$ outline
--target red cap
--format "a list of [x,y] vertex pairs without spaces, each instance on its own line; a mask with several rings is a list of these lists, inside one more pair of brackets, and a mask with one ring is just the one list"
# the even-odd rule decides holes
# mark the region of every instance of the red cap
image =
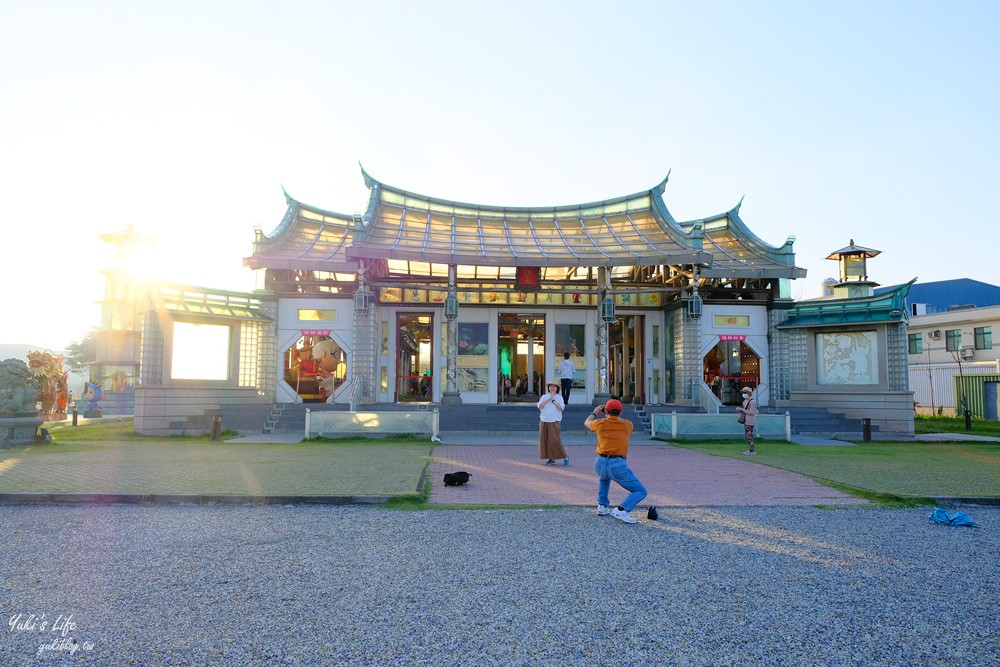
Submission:
[[605,407],[605,411],[608,412],[612,410],[616,410],[621,412],[623,408],[622,404],[619,400],[615,399],[611,399],[606,403]]

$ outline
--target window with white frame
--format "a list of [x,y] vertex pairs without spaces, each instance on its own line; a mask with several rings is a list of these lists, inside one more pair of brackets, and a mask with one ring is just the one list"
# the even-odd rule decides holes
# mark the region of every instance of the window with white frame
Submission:
[[954,329],[950,330],[946,330],[946,351],[957,351],[961,349],[962,345],[962,331],[959,329]]
[[974,329],[974,341],[975,349],[980,350],[988,350],[993,349],[991,327],[978,327]]

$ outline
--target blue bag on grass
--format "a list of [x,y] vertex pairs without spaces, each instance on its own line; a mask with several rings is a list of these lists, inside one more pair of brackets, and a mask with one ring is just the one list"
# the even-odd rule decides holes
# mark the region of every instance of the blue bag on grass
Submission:
[[976,522],[972,520],[965,512],[959,511],[952,515],[946,510],[942,508],[935,508],[933,512],[929,515],[930,520],[943,525],[960,526],[976,526]]

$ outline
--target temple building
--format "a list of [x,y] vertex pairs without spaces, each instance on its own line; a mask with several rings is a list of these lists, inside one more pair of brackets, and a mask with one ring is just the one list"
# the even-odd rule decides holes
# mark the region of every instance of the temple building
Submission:
[[[840,341],[836,323],[821,319],[819,331],[791,298],[791,281],[806,275],[795,263],[792,237],[776,247],[758,238],[740,218],[740,204],[721,214],[678,222],[662,200],[669,176],[652,188],[617,198],[571,205],[521,207],[465,203],[414,193],[379,181],[361,169],[370,194],[364,213],[337,213],[300,202],[286,192],[287,211],[273,232],[257,230],[252,253],[243,263],[259,273],[258,289],[252,295],[168,286],[153,296],[144,323],[142,381],[137,389],[136,429],[147,434],[184,431],[182,422],[207,405],[315,403],[350,404],[488,404],[534,400],[567,355],[575,367],[571,403],[600,403],[613,396],[632,404],[688,406],[711,413],[738,402],[741,387],[751,386],[762,408],[792,406],[825,382],[807,337],[817,334],[831,346]],[[184,345],[204,345],[215,336],[220,367],[211,371],[185,363]],[[898,390],[896,375],[906,378],[904,347],[901,370],[882,365],[882,375],[851,375],[846,382],[877,383],[876,390]],[[894,309],[875,340],[876,344],[905,342],[905,307],[902,319]]]
[[[416,194],[378,181],[363,171],[370,198],[365,213],[352,215],[322,210],[288,196],[286,216],[269,236],[259,231],[247,266],[263,272],[264,291],[277,297],[279,359],[277,401],[325,400],[343,403],[356,390],[366,402],[496,403],[516,396],[520,378],[523,396],[533,396],[568,352],[577,370],[572,392],[578,401],[599,401],[612,394],[632,402],[656,404],[692,401],[692,381],[702,381],[708,368],[716,395],[723,403],[736,403],[740,385],[759,387],[763,405],[771,395],[768,339],[770,310],[789,307],[789,281],[806,273],[794,265],[793,239],[774,247],[757,238],[740,219],[738,207],[708,218],[678,223],[661,199],[668,179],[647,190],[614,199],[567,206],[514,207],[464,203]],[[323,390],[322,372],[333,373]]]

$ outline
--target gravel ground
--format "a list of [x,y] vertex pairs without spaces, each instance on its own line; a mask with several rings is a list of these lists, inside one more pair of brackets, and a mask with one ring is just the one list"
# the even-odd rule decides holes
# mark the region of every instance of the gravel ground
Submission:
[[923,665],[996,665],[1000,660],[999,508],[967,508],[978,528],[947,528],[928,521],[929,510],[777,508],[663,509],[659,521],[627,525],[584,509],[400,512],[359,506],[44,506],[0,506],[0,603],[7,627],[0,645],[0,664],[7,665]]

